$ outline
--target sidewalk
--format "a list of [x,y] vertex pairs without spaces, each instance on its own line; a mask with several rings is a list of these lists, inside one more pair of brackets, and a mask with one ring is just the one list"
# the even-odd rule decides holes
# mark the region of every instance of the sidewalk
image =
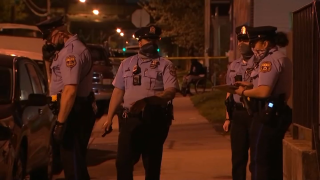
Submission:
[[[169,133],[169,135],[164,146],[161,180],[231,180],[231,157],[230,142],[227,138],[222,136],[213,129],[211,124],[208,123],[206,119],[202,117],[194,107],[188,97],[177,97],[174,101],[174,105],[175,119]],[[92,179],[116,180],[115,160],[117,144],[118,127],[117,119],[114,120],[114,132],[108,135],[104,138],[101,137],[102,131],[101,127],[105,119],[101,119],[95,126],[88,153],[89,169]],[[135,180],[144,180],[144,171],[142,162],[139,162],[134,169]]]

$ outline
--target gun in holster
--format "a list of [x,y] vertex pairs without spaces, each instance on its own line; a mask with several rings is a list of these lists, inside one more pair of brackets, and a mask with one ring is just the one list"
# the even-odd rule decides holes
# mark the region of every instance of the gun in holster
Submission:
[[254,103],[256,108],[255,111],[257,111],[262,122],[262,123],[273,124],[277,124],[281,126],[286,125],[284,126],[288,126],[291,124],[292,120],[292,111],[285,101],[285,94],[281,94],[277,97],[272,97],[264,99],[254,99]]
[[171,100],[167,105],[166,110],[166,116],[170,121],[174,120],[173,108],[173,104]]
[[229,119],[232,120],[232,116],[235,105],[235,102],[233,98],[233,94],[231,94],[227,97],[229,98],[226,98],[225,103],[226,109],[229,116]]
[[60,106],[61,94],[56,94],[58,95],[52,95],[51,97],[51,101],[48,103],[49,107],[54,115],[58,115],[59,114]]

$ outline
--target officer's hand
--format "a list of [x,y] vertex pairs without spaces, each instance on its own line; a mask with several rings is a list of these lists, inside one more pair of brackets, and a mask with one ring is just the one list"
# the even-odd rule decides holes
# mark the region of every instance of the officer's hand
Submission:
[[234,91],[234,94],[237,94],[241,96],[243,91],[247,89],[243,86],[239,86],[239,88]]
[[248,89],[253,88],[253,84],[249,82],[239,81],[235,82],[235,85],[238,86],[244,86]]
[[112,119],[111,116],[110,118],[108,114],[107,118],[102,127],[102,129],[104,129],[108,131],[110,128],[112,124]]
[[129,112],[134,113],[139,113],[144,109],[146,105],[146,101],[144,99],[140,99],[142,100],[139,100],[131,104],[132,105],[129,111]]
[[53,133],[53,137],[55,141],[59,144],[61,144],[62,143],[65,130],[65,123],[61,123],[57,121],[56,122]]
[[228,132],[229,131],[230,121],[231,120],[225,120],[224,125],[223,123],[223,128],[225,132]]

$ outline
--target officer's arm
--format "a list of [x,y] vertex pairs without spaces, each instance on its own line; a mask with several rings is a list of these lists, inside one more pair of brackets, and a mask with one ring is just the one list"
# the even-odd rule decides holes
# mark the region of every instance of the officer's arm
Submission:
[[159,93],[154,96],[149,97],[145,98],[147,104],[153,104],[155,105],[162,104],[160,105],[165,104],[169,101],[173,99],[174,99],[177,89],[179,89],[179,86],[176,74],[176,70],[174,65],[171,62],[167,64],[168,65],[164,68],[163,77],[163,82],[165,90],[164,91]]
[[258,86],[259,87],[248,90],[245,90],[243,93],[244,96],[258,98],[266,98],[270,96],[276,83],[278,79],[278,77],[281,71],[281,66],[279,61],[275,60],[273,61],[264,61],[260,63],[260,68]]
[[75,99],[77,94],[77,85],[65,85],[61,95],[60,108],[60,109],[58,117],[58,121],[62,123],[64,123],[66,120],[68,116],[71,111],[74,104]]
[[[230,119],[227,109],[226,107],[226,119]],[[226,98],[227,99],[230,95],[230,93],[227,93]]]
[[77,86],[80,80],[81,66],[81,64],[80,57],[76,55],[70,54],[66,56],[65,61],[62,61],[60,68],[63,84],[64,82],[64,88],[61,95],[60,109],[58,117],[58,121],[64,123],[67,119],[68,116],[71,111],[74,104],[77,93]]
[[108,114],[109,114],[111,118],[112,117],[114,116],[118,107],[122,102],[125,91],[116,87],[115,87],[113,91],[109,105]]
[[110,115],[111,119],[115,114],[118,107],[122,102],[125,91],[125,84],[123,76],[124,71],[123,70],[123,63],[120,64],[122,65],[120,65],[116,75],[112,84],[113,84],[115,88],[114,88],[109,105],[108,114]]

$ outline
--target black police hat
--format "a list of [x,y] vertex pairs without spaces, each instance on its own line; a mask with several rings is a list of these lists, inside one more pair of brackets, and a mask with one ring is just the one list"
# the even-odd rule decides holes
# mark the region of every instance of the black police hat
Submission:
[[240,40],[240,39],[245,40],[249,40],[248,35],[248,29],[252,28],[252,27],[245,25],[240,26],[236,27],[235,31],[237,35],[237,39]]
[[262,39],[271,38],[275,36],[276,34],[277,28],[272,26],[259,26],[261,27],[256,27],[248,29],[248,36],[250,41],[256,41]]
[[36,25],[42,33],[43,35],[43,39],[47,39],[50,35],[50,34],[55,28],[63,26],[65,24],[63,20],[64,17],[62,16],[57,16],[59,17],[55,17],[44,21],[37,24]]
[[161,28],[160,28],[156,26],[152,25],[148,27],[143,27],[137,30],[134,34],[135,38],[139,39],[137,40],[146,39],[159,39],[162,32]]

